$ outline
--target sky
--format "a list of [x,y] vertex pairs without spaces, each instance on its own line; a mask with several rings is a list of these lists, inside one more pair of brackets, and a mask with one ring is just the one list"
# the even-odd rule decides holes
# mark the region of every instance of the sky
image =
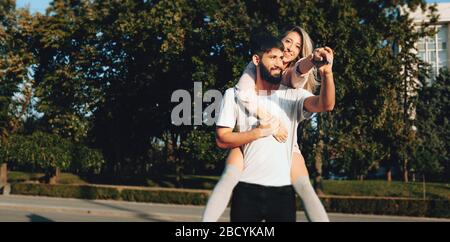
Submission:
[[45,9],[48,7],[51,0],[16,0],[16,3],[17,7],[24,7],[28,5],[29,5],[30,9],[30,10],[32,13],[37,12],[45,13]]
[[[30,9],[32,13],[37,12],[39,12],[44,13],[46,8],[49,4],[52,1],[50,0],[16,0],[17,7],[24,7],[28,5],[29,5]],[[445,2],[450,3],[450,0],[427,0],[428,3],[441,3]]]

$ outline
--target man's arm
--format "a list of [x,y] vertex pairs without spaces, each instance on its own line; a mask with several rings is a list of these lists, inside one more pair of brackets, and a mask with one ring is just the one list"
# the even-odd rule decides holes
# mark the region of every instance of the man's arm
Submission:
[[218,147],[224,149],[228,149],[232,148],[239,147],[248,143],[250,143],[259,138],[260,138],[260,133],[257,128],[251,130],[246,132],[233,132],[233,129],[224,127],[218,127],[216,130],[216,143]]
[[243,132],[233,132],[233,129],[228,127],[216,127],[216,143],[219,148],[226,149],[235,148],[252,142],[260,138],[272,135],[277,131],[278,127],[274,126],[274,122],[270,121],[266,124],[262,124],[255,128],[249,131]]
[[[319,96],[314,96],[306,98],[303,105],[306,111],[311,112],[322,112],[331,111],[334,109],[335,101],[335,88],[333,75],[332,70],[332,62],[319,68],[319,72],[322,80],[320,94]],[[326,50],[332,59],[333,57],[333,51],[328,47],[323,48]]]

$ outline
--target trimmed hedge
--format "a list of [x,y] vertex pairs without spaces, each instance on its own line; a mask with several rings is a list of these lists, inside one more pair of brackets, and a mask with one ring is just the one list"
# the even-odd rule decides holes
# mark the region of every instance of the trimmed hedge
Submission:
[[205,205],[208,199],[208,194],[203,192],[191,192],[169,191],[164,191],[136,190],[126,189],[121,192],[121,196],[122,200],[127,201],[143,202],[164,203],[176,204],[193,205]]
[[[189,191],[174,189],[138,189],[114,187],[79,185],[81,186],[69,185],[58,185],[36,184],[17,183],[12,185],[11,190],[11,194],[31,195],[57,197],[87,199],[104,199],[143,202],[191,205],[205,205],[209,196],[209,191]],[[427,200],[403,198],[360,197],[336,196],[325,196],[321,198],[327,212],[365,214],[408,216],[450,218],[450,200]],[[301,208],[301,201],[298,199],[299,208]]]
[[[429,217],[435,217],[450,218],[450,200],[428,200],[404,198],[392,198],[370,197],[359,197],[337,196],[325,196],[320,198],[327,212],[343,213],[365,214],[388,215],[406,216]],[[299,206],[301,204],[300,198],[298,199]]]
[[17,183],[11,185],[11,194],[31,195],[40,196],[58,197],[67,198],[92,199],[103,199],[120,200],[120,191],[114,188],[110,188],[87,186],[59,185],[35,184]]

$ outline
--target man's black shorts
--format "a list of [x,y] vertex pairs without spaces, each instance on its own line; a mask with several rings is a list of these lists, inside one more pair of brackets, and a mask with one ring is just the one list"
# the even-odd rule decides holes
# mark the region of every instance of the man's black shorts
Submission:
[[269,222],[296,222],[296,210],[295,193],[292,186],[272,187],[258,185],[241,182],[236,185],[233,191],[231,210],[230,217],[232,222],[258,222],[262,221]]

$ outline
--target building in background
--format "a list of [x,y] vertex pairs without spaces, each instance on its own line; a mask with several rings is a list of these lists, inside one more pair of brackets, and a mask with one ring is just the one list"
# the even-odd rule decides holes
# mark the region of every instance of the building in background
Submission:
[[[435,27],[438,33],[432,37],[428,37],[421,39],[418,43],[418,54],[421,59],[431,65],[430,80],[434,80],[437,75],[438,75],[441,68],[445,68],[450,69],[450,50],[449,46],[450,34],[450,3],[438,3],[437,6],[439,17],[438,23]],[[414,23],[419,24],[427,20],[426,15],[419,10],[410,14],[414,21]]]

